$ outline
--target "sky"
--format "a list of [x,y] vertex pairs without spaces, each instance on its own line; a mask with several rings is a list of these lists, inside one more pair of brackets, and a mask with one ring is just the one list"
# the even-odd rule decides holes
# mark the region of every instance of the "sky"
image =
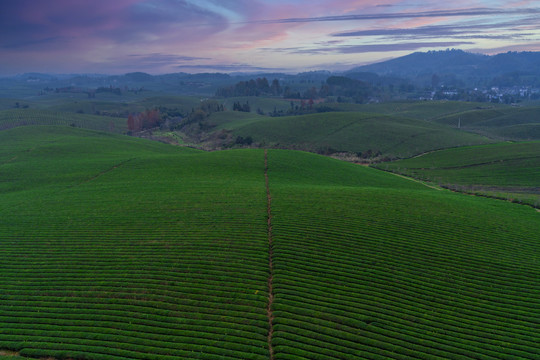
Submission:
[[338,71],[402,56],[418,51],[460,49],[474,53],[493,54],[510,51],[540,51],[540,0],[382,0],[378,1],[364,0],[46,0],[0,0],[0,75],[11,75],[28,72],[120,74],[139,71],[155,74],[185,72],[287,72],[292,73],[320,70]]

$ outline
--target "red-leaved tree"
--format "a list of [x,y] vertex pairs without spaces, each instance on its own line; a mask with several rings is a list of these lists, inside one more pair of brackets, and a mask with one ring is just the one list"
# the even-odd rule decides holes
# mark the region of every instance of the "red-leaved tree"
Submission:
[[127,122],[128,130],[131,132],[136,132],[140,131],[144,129],[149,129],[154,128],[160,125],[161,121],[161,117],[158,109],[154,109],[150,110],[147,110],[141,113],[133,115],[134,114],[129,114]]

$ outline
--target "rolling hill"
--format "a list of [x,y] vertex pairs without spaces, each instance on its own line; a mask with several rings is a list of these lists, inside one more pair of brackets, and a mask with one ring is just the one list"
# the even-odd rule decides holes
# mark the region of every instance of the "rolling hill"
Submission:
[[74,127],[104,131],[115,133],[122,133],[127,131],[127,123],[125,118],[105,116],[101,116],[86,114],[80,114],[69,112],[62,112],[45,110],[29,109],[12,109],[8,110],[0,110],[0,130],[9,129],[22,126],[49,125],[68,125]]
[[540,140],[540,107],[533,105],[532,106],[514,107],[490,107],[490,106],[459,112],[438,117],[433,120],[438,123],[445,124],[456,127],[459,126],[464,130],[486,135],[493,138],[504,140]]
[[[368,113],[348,112],[330,112],[318,114],[272,118],[262,118],[258,121],[250,121],[246,123],[237,122],[228,127],[235,135],[244,137],[251,136],[254,141],[272,147],[283,147],[325,153],[343,152],[380,154],[384,157],[397,158],[409,157],[424,152],[443,148],[493,142],[490,139],[427,121]],[[220,126],[227,128],[226,124]]]
[[415,81],[430,83],[433,74],[438,74],[447,82],[454,82],[458,84],[465,84],[469,86],[479,84],[495,84],[502,86],[524,85],[525,84],[538,86],[540,74],[539,60],[540,52],[510,52],[497,54],[492,56],[470,53],[461,50],[453,49],[452,50],[440,51],[416,52],[405,56],[373,64],[353,68],[347,73],[370,72],[380,75],[391,75],[405,78]]
[[540,207],[540,189],[538,180],[540,176],[540,142],[501,143],[489,145],[457,148],[433,152],[418,157],[377,165],[378,168],[398,173],[431,182],[457,190],[501,198]]
[[391,359],[530,359],[540,357],[538,323],[540,266],[538,262],[538,213],[520,205],[437,190],[378,170],[298,151],[250,149],[204,152],[72,127],[29,126],[0,131],[0,239],[4,255],[0,260],[0,355],[64,359]]
[[373,104],[332,104],[326,105],[338,111],[361,112],[367,112],[398,117],[403,117],[426,121],[447,126],[464,131],[480,134],[496,140],[539,140],[540,118],[540,108],[537,103],[533,102],[516,105],[509,105],[486,103],[462,102],[441,100],[443,101],[423,101],[393,102]]

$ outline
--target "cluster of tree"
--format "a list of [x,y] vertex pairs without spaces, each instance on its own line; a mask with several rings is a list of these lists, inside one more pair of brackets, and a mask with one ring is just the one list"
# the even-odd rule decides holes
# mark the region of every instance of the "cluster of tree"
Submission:
[[18,102],[15,103],[15,108],[20,109],[18,108],[22,108],[24,109],[29,108],[29,105],[27,104],[22,104],[22,105]]
[[202,133],[209,130],[214,126],[208,121],[211,114],[216,112],[220,112],[225,110],[223,105],[214,100],[206,100],[201,103],[199,107],[195,108],[184,118],[180,122],[177,127],[177,128],[182,130],[184,133],[192,137],[196,140],[198,140]]
[[216,91],[216,96],[226,97],[249,96],[280,96],[283,92],[279,80],[275,79],[270,84],[266,77],[261,78],[253,79],[247,81],[241,81],[236,84],[232,86],[220,88]]
[[111,93],[116,95],[120,95],[122,94],[122,90],[121,89],[117,87],[113,88],[112,86],[108,87],[98,87],[95,91],[95,93]]
[[[356,72],[346,76],[332,76],[328,73],[320,74],[320,80],[304,80],[300,79],[299,84],[312,84],[311,87],[282,84],[277,78],[270,82],[266,77],[262,77],[238,82],[234,85],[218,88],[215,95],[221,97],[260,96],[279,96],[286,99],[301,100],[312,101],[318,99],[330,97],[338,98],[344,102],[366,103],[374,98],[388,100],[396,96],[401,96],[406,93],[410,93],[416,90],[412,84],[406,80],[389,77],[382,77],[376,74]],[[239,111],[252,111],[248,104],[243,104],[235,102],[232,110]],[[300,106],[298,110],[293,108],[294,112],[307,111],[308,105],[304,107]],[[436,83],[445,78],[435,79]],[[321,81],[320,87],[315,84]],[[274,114],[278,116],[283,114]],[[328,76],[325,80],[324,76]]]
[[[343,76],[331,76],[318,88],[314,86],[302,92],[294,90],[287,86],[283,92],[283,97],[287,99],[301,99],[306,100],[312,103],[314,99],[317,99],[331,97],[337,97],[341,99],[347,99],[352,102],[361,103],[368,101],[371,97],[380,96],[382,92],[381,87],[376,86],[369,82],[355,79]],[[300,110],[304,110],[306,109],[302,106]]]
[[66,86],[68,87],[55,88],[54,92],[57,93],[85,93],[88,92],[84,89],[78,87],[72,86]]
[[327,79],[326,84],[321,86],[320,94],[323,97],[329,96],[346,97],[353,99],[357,103],[364,103],[371,97],[379,95],[380,89],[370,83],[342,76],[332,76]]
[[330,146],[321,146],[314,149],[315,152],[322,155],[329,155],[340,154],[346,155],[350,157],[354,157],[358,159],[364,160],[377,158],[382,156],[382,151],[369,149],[363,152],[344,152],[340,150],[333,148]]
[[140,131],[157,127],[161,124],[162,120],[160,113],[158,109],[150,109],[152,110],[147,110],[138,114],[129,114],[127,122],[128,130],[131,133]]
[[177,107],[171,108],[163,106],[159,106],[159,110],[163,118],[181,118],[186,116],[184,112],[183,112],[179,109]]
[[242,145],[246,145],[248,146],[252,144],[253,142],[253,140],[251,136],[243,137],[241,136],[237,136],[236,141],[235,139],[235,144]]
[[238,102],[234,102],[233,107],[233,111],[248,112],[252,111],[251,110],[251,106],[250,108],[249,102],[244,103],[246,104],[241,104],[238,100]]

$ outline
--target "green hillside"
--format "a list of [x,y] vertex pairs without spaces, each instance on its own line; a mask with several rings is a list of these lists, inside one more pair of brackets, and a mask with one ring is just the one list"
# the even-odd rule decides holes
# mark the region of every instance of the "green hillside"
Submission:
[[263,121],[267,119],[265,116],[263,116],[249,112],[226,111],[212,113],[209,117],[209,121],[212,125],[216,127],[216,130],[237,128],[254,122]]
[[[0,347],[19,351],[22,356],[43,356],[83,358],[201,358],[266,358],[267,319],[266,314],[267,254],[265,189],[259,185],[263,170],[262,153],[207,154],[146,141],[67,128],[54,128],[44,135],[40,129],[27,127],[1,132],[3,144],[7,144],[8,154],[3,154],[2,181],[10,186],[2,191],[2,241],[5,255],[1,262],[2,286]],[[9,139],[18,137],[26,140],[10,144]]]
[[460,127],[461,130],[480,134],[492,138],[506,140],[540,140],[540,108],[534,101],[527,105],[514,106],[499,104],[446,101],[412,101],[410,102],[393,102],[361,105],[353,104],[332,104],[326,105],[340,111],[361,111],[424,120],[456,128]]
[[21,126],[36,125],[69,125],[75,127],[104,131],[119,133],[127,132],[127,120],[123,117],[114,117],[72,113],[70,112],[61,112],[37,109],[10,109],[10,110],[0,110],[0,130],[8,129]]
[[433,120],[458,114],[469,111],[473,111],[486,108],[493,108],[497,109],[505,106],[501,105],[458,101],[452,101],[442,100],[440,101],[418,101],[396,102],[387,102],[375,104],[358,105],[365,109],[361,111],[368,111],[382,114],[405,117],[423,120]]
[[483,146],[465,147],[434,152],[419,157],[376,165],[382,169],[392,171],[416,178],[437,183],[444,186],[464,191],[488,195],[523,202],[540,207],[540,142],[521,142],[519,143],[501,143]]
[[433,121],[455,127],[461,126],[461,129],[474,132],[495,138],[506,140],[540,140],[540,107],[536,106],[524,107],[498,107],[488,107],[459,112],[450,115],[439,117]]
[[25,126],[0,132],[0,237],[3,253],[0,262],[0,356],[15,355],[26,357],[65,359],[401,359],[531,359],[540,357],[538,325],[540,283],[538,212],[516,204],[440,191],[378,170],[298,151],[256,149],[203,152],[133,138],[68,127]]
[[0,98],[0,110],[13,110],[25,107],[34,110],[47,110],[48,112],[86,114],[121,117],[127,119],[128,113],[135,113],[144,111],[148,109],[161,108],[174,109],[184,114],[189,113],[192,109],[197,107],[201,102],[201,98],[192,96],[182,96],[166,95],[150,92],[142,92],[137,94],[124,92],[122,95],[107,95],[103,93],[98,93],[95,98],[88,98],[87,93],[65,94],[56,94],[44,95],[27,99],[4,99]]
[[240,125],[234,128],[234,134],[240,136],[251,136],[254,141],[269,146],[274,146],[320,152],[343,152],[364,153],[369,151],[391,157],[408,157],[431,150],[457,146],[488,143],[492,141],[487,138],[421,120],[402,118],[375,114],[347,112],[332,112],[326,113],[298,116],[271,118],[245,124],[235,122]]

